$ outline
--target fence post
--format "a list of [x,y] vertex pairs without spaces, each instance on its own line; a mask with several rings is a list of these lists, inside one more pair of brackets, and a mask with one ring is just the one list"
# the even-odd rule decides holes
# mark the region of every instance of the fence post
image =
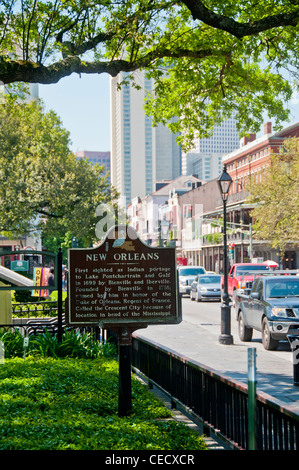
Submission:
[[291,347],[292,353],[293,373],[293,375],[294,385],[299,386],[299,335],[287,335]]
[[62,324],[62,252],[61,248],[59,248],[57,256],[57,280],[58,300],[58,342],[61,342],[62,340],[63,327]]
[[248,351],[248,450],[256,450],[256,348],[249,348]]

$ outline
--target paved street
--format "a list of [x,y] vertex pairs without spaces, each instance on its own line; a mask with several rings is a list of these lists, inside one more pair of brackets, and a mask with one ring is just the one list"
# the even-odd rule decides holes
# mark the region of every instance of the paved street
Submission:
[[271,396],[273,400],[281,402],[281,404],[299,412],[299,388],[293,384],[293,368],[291,351],[288,342],[281,343],[277,351],[266,351],[262,345],[260,332],[255,332],[252,341],[248,343],[240,342],[237,330],[237,323],[235,319],[235,308],[231,309],[231,330],[234,340],[234,345],[221,345],[218,340],[220,332],[220,302],[194,302],[185,296],[182,301],[183,321],[178,325],[172,325],[150,326],[143,330],[136,331],[136,335],[153,341],[218,372],[238,382],[247,383],[248,363],[248,348],[256,348],[257,384],[257,393],[261,392]]

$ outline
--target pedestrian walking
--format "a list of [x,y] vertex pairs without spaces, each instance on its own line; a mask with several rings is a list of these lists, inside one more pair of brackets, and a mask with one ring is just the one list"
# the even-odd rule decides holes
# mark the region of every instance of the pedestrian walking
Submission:
[[51,269],[50,267],[50,272],[48,278],[48,285],[49,287],[53,287],[55,285],[54,274],[55,271],[53,267]]

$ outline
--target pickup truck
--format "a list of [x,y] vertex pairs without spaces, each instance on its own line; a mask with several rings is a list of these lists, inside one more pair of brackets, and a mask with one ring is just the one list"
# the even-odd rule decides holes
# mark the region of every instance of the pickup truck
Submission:
[[296,271],[293,276],[290,271],[285,271],[285,274],[261,275],[254,280],[252,289],[246,289],[237,293],[236,300],[236,318],[238,322],[238,330],[240,341],[250,341],[254,330],[261,331],[263,347],[267,350],[276,350],[280,340],[286,340],[288,334],[299,334],[299,277]]
[[[254,273],[257,271],[270,271],[268,266],[256,263],[237,263],[232,265],[228,274],[228,294],[232,301],[234,307],[237,290],[247,288],[252,286],[252,282],[254,278]],[[222,275],[221,282],[221,290],[223,293],[224,282],[224,278]]]

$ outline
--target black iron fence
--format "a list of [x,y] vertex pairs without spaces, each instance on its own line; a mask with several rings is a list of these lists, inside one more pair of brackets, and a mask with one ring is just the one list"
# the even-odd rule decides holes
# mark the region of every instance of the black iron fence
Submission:
[[[188,410],[202,422],[205,434],[215,433],[236,448],[248,450],[248,389],[247,385],[238,384],[220,375],[196,362],[179,356],[175,353],[151,342],[133,336],[132,349],[132,366],[148,378],[149,382],[156,385],[169,395],[173,401],[179,403]],[[262,394],[257,394],[256,401],[256,450],[299,450],[299,415],[267,399]]]
[[[27,302],[12,304],[12,314],[14,318],[18,318],[47,317],[54,317],[58,315],[58,301],[38,301],[36,302]],[[62,301],[62,309],[64,312],[64,301]]]
[[45,333],[45,331],[49,332],[52,335],[59,333],[60,328],[62,328],[62,333],[67,330],[74,330],[82,334],[91,333],[95,340],[103,341],[104,342],[110,339],[110,332],[97,326],[71,326],[66,324],[64,313],[60,322],[57,316],[56,317],[40,318],[39,317],[21,318],[16,319],[10,324],[0,324],[0,332],[7,331],[15,332],[18,331],[24,336],[33,336]]
[[[18,258],[27,255],[45,257],[51,258],[54,265],[54,286],[44,285],[32,285],[28,286],[26,283],[14,282],[16,281],[6,283],[0,286],[0,291],[29,291],[33,289],[36,291],[46,290],[50,292],[57,291],[57,326],[56,330],[58,335],[58,340],[61,341],[63,330],[63,311],[62,286],[62,252],[61,247],[57,253],[45,252],[47,251],[29,250],[5,251],[1,252],[1,257],[7,257],[11,258],[13,256]],[[15,322],[10,326],[17,327],[17,322]],[[35,315],[30,314],[30,317]]]

